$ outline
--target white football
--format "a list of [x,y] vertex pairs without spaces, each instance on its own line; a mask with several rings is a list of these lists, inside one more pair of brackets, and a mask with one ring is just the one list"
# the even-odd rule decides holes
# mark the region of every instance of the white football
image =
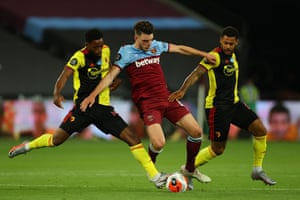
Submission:
[[182,174],[178,172],[173,172],[175,173],[170,174],[167,179],[166,184],[166,189],[170,192],[185,192],[187,190],[188,186],[187,178]]

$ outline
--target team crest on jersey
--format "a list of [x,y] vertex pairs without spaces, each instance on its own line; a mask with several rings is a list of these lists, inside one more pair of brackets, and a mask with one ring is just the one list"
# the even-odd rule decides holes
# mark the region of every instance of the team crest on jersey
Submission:
[[155,120],[154,119],[153,115],[148,115],[147,118],[147,120],[151,122],[151,121]]
[[70,62],[71,65],[74,66],[78,63],[78,60],[75,58],[73,58]]
[[151,49],[151,53],[154,54],[158,53],[157,52],[156,48],[152,48],[154,49]]
[[74,122],[75,121],[75,117],[73,116],[70,117],[70,122]]

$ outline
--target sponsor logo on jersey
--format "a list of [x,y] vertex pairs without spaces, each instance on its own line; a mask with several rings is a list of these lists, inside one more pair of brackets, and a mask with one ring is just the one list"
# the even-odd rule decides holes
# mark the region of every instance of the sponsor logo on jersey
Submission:
[[101,73],[110,70],[108,69],[101,69],[103,70],[93,67],[95,68],[89,68],[88,70],[88,74],[87,74],[90,79],[95,79],[99,77],[100,74],[101,76]]
[[234,59],[231,57],[230,59],[226,59],[225,61],[225,65],[224,66],[223,71],[226,76],[232,76],[237,69],[235,68],[233,62],[234,64]]
[[137,68],[142,67],[146,65],[153,64],[159,64],[160,62],[160,58],[158,57],[154,58],[146,58],[139,61],[135,61],[135,64]]
[[224,74],[227,76],[232,76],[237,69],[232,65],[225,65],[223,69]]

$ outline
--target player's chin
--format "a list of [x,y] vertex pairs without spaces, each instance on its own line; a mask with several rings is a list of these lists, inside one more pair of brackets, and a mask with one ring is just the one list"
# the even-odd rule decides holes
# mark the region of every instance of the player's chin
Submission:
[[229,50],[223,50],[224,54],[229,56],[232,55],[233,51],[228,49]]

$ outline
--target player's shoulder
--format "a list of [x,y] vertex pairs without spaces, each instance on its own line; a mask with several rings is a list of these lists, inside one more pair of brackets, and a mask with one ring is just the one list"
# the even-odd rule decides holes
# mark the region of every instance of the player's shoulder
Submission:
[[152,42],[152,46],[166,46],[170,43],[163,41],[157,40],[153,40]]
[[132,44],[124,44],[122,45],[121,45],[120,49],[133,49],[134,47],[134,45]]
[[219,47],[217,47],[213,49],[209,52],[212,54],[220,54],[222,51],[223,50]]
[[138,50],[131,44],[127,44],[122,46],[121,46],[119,50],[119,53],[122,54],[127,54],[125,55],[131,54],[136,52]]
[[213,49],[209,52],[210,54],[215,56],[217,60],[218,59],[220,58],[221,51],[222,52],[221,48],[217,47]]
[[73,57],[79,58],[83,58],[88,52],[89,51],[85,48],[80,48],[82,49],[78,49],[74,51],[72,56],[70,57],[75,58]]
[[84,47],[84,48],[79,49],[74,52],[73,55],[84,55],[88,54],[88,52],[87,48]]

